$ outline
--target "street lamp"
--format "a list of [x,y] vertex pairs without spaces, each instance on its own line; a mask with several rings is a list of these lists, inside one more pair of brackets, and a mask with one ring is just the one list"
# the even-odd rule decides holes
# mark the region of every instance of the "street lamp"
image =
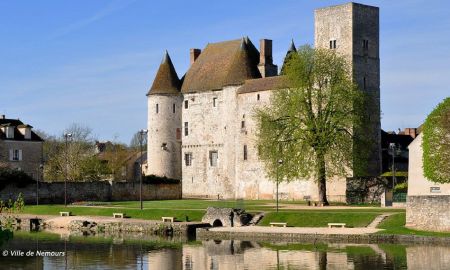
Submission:
[[278,163],[277,166],[277,173],[276,190],[276,210],[278,213],[279,209],[279,191],[278,193],[279,185],[279,168],[283,162],[283,161],[284,160],[280,159],[276,162]]
[[397,149],[397,147],[395,143],[390,143],[389,146],[389,151],[392,156],[392,164],[393,182],[392,186],[393,188],[395,187],[396,177],[395,172],[396,174],[395,163],[395,156],[400,149]]
[[43,179],[43,173],[44,165],[41,163],[39,166],[38,176],[36,178],[36,205],[39,205],[39,181],[42,181]]
[[65,172],[64,191],[64,204],[66,208],[67,206],[67,190],[68,172],[68,140],[72,138],[72,134],[70,133],[64,133],[65,143]]
[[142,189],[143,179],[143,143],[144,137],[148,132],[148,130],[147,129],[143,129],[139,131],[140,153],[140,209],[143,210]]

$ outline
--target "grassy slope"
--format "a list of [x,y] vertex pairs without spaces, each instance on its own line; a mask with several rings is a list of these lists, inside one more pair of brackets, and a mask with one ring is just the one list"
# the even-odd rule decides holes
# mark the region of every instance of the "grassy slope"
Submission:
[[378,233],[385,234],[393,234],[412,235],[431,236],[446,237],[450,237],[450,233],[429,232],[425,231],[418,231],[405,228],[406,214],[404,213],[398,213],[400,214],[395,214],[387,218],[377,227],[385,230]]

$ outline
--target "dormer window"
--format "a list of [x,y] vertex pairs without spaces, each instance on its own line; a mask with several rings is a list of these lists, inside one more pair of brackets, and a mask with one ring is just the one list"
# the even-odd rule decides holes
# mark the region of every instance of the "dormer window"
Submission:
[[32,126],[28,125],[27,125],[23,124],[25,125],[20,125],[17,127],[19,131],[24,137],[24,139],[29,140],[31,139],[31,130]]
[[14,137],[14,127],[8,126],[5,128],[6,138],[9,139],[13,139]]

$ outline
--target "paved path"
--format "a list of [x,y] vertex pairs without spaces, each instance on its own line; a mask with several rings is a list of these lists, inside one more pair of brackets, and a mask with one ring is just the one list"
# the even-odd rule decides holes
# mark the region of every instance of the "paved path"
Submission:
[[242,227],[220,227],[210,228],[209,231],[216,232],[224,232],[247,233],[261,233],[278,234],[276,233],[284,234],[288,233],[293,234],[334,234],[353,235],[370,234],[375,233],[382,230],[381,229],[373,228],[328,228],[322,227],[318,228],[306,227],[276,227],[254,226],[246,226]]
[[380,215],[375,218],[367,227],[368,228],[375,228],[386,218],[391,215],[393,214],[391,213],[384,213]]

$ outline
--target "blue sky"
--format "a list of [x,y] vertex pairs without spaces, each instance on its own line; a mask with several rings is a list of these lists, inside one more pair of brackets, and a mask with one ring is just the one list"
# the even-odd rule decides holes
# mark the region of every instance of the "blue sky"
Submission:
[[[146,95],[166,48],[169,52],[180,77],[185,73],[189,64],[189,48],[203,48],[207,43],[239,38],[248,35],[256,45],[260,38],[271,38],[274,43],[274,62],[280,64],[292,37],[297,45],[306,43],[313,44],[313,12],[315,8],[344,3],[345,1],[296,0],[274,1],[265,0],[251,1],[234,0],[214,1],[83,0],[73,1],[48,0],[32,1],[22,0],[10,1],[2,0],[0,4],[0,91],[1,100],[0,113],[12,118],[19,118],[39,129],[51,134],[59,134],[72,123],[81,123],[91,127],[96,137],[101,140],[116,139],[128,144],[133,133],[146,126]],[[423,0],[385,1],[361,1],[361,3],[379,6],[381,14],[381,92],[382,128],[386,130],[418,126],[433,108],[450,93],[450,5],[447,1]]]

